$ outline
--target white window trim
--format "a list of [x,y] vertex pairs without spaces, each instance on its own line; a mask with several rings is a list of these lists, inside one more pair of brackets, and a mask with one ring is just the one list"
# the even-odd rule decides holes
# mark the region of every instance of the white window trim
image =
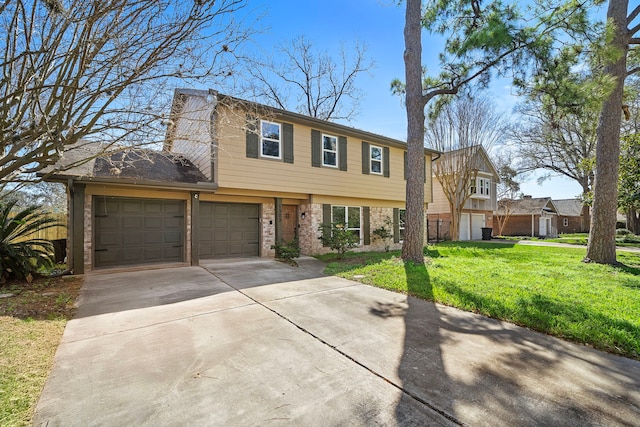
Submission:
[[[359,231],[359,245],[362,245],[363,241],[362,222],[363,222],[362,213],[362,207],[358,206],[331,205],[331,223],[335,223],[333,215],[333,208],[335,207],[340,208],[344,208],[345,222],[346,229],[349,230],[355,231],[355,230]],[[348,220],[348,212],[349,208],[355,208],[359,209],[360,222],[360,226],[357,228],[349,227]]]
[[[339,141],[337,136],[335,136],[327,134],[322,134],[321,136],[322,150],[322,165],[326,167],[337,168],[338,168],[339,162]],[[324,138],[327,137],[335,139],[336,144],[335,145],[336,149],[334,150],[336,151],[332,150],[325,149],[324,144]],[[335,152],[335,158],[336,160],[335,165],[327,164],[325,162],[325,158],[324,154],[325,152],[329,152],[331,153]]]
[[472,197],[477,198],[489,199],[491,196],[491,178],[477,177],[474,180],[472,177],[472,181],[470,184],[470,188],[469,190]]
[[[260,120],[260,137],[259,141],[260,145],[260,157],[264,158],[273,159],[278,159],[278,160],[282,159],[282,126],[280,123],[264,120]],[[263,123],[277,125],[279,130],[278,134],[279,134],[280,138],[276,140],[271,138],[265,137],[262,134]],[[279,156],[273,156],[264,154],[263,149],[264,147],[263,142],[264,140],[268,141],[277,142],[278,144],[278,150]]]
[[[370,174],[383,175],[384,171],[384,151],[382,147],[373,145],[370,145],[369,150],[369,170]],[[373,149],[377,149],[380,150],[380,160],[374,159],[372,153],[373,153]],[[379,162],[380,164],[380,172],[374,172],[372,166],[374,162]]]
[[404,242],[404,239],[401,237],[404,235],[403,231],[404,231],[406,227],[404,226],[402,220],[400,219],[401,217],[401,212],[404,211],[405,213],[405,221],[406,219],[406,209],[399,209],[398,218],[399,222],[398,226],[399,236],[399,241],[400,243]]

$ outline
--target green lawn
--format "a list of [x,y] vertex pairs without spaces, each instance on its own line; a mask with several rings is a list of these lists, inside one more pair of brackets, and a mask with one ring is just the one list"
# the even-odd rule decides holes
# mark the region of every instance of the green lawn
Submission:
[[[589,234],[587,233],[568,233],[566,234],[561,234],[555,238],[548,238],[540,239],[536,237],[505,237],[505,239],[512,240],[527,240],[563,243],[587,246]],[[616,245],[620,247],[640,247],[640,236],[631,234],[627,235],[616,235]]]
[[626,266],[616,267],[581,263],[585,253],[585,248],[563,248],[469,242],[446,242],[428,247],[426,266],[405,265],[399,258],[399,252],[382,253],[348,254],[339,262],[332,253],[320,258],[327,263],[327,273],[358,280],[364,283],[412,295],[500,319],[631,358],[640,359],[640,254],[618,252],[618,260]]

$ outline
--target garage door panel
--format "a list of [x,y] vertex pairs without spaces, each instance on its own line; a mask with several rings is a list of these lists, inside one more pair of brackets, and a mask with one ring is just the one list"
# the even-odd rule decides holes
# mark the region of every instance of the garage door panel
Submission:
[[216,242],[225,242],[229,241],[229,234],[227,231],[221,230],[216,230],[213,234],[213,241]]
[[139,217],[131,216],[121,217],[121,224],[122,228],[129,229],[141,229],[145,226],[144,221],[144,217],[138,216]]
[[125,245],[141,245],[145,243],[145,236],[143,232],[129,232],[123,234],[121,239],[117,242],[112,242],[113,245],[116,245],[121,242]]
[[120,212],[127,214],[134,214],[139,215],[142,211],[143,213],[144,205],[141,201],[128,200],[130,201],[123,201],[121,207]]
[[164,227],[166,228],[170,228],[177,229],[181,227],[183,222],[183,218],[177,217],[171,217],[169,218],[165,218],[164,223]]
[[110,252],[97,252],[94,259],[96,266],[103,265],[112,265],[118,262],[118,251],[112,251]]
[[94,197],[95,218],[94,261],[96,267],[101,267],[164,262],[184,262],[184,202],[176,200],[136,199],[112,197]]
[[154,228],[158,229],[162,229],[163,227],[163,218],[159,217],[148,217],[144,218],[144,225],[145,229]]
[[208,258],[236,256],[259,256],[259,205],[200,202],[200,213],[199,254],[200,258]]
[[165,233],[165,239],[164,243],[170,244],[177,245],[182,243],[182,233],[177,231],[175,232],[169,232]]
[[[213,227],[216,228],[228,228],[230,225],[230,220],[229,218],[225,216],[226,217],[215,217],[213,221]],[[220,214],[215,214],[214,212],[214,215],[222,215]],[[224,215],[228,215],[228,213],[224,213]]]
[[94,223],[97,228],[106,229],[116,229],[120,224],[120,219],[111,215],[112,216],[96,216]]

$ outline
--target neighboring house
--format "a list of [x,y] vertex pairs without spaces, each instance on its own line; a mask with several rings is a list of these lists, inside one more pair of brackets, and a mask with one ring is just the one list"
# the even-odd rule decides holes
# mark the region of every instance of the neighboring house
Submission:
[[583,218],[583,206],[581,201],[577,199],[561,199],[559,200],[552,200],[558,211],[557,228],[558,233],[588,233],[589,218]]
[[[557,230],[558,209],[550,197],[538,198],[533,198],[530,196],[524,196],[521,200],[510,200],[510,214],[503,229],[502,235],[509,236],[517,236],[548,237],[557,236]],[[494,228],[497,229],[497,222],[501,212],[497,211],[494,220]]]
[[[391,221],[394,229],[394,248],[399,248],[402,240],[405,202],[405,142],[345,126],[241,100],[211,91],[176,90],[164,152],[126,151],[101,158],[50,178],[67,184],[70,196],[70,234],[73,268],[76,274],[100,268],[153,263],[181,263],[197,265],[200,259],[240,256],[273,256],[276,241],[298,239],[303,255],[329,252],[318,238],[321,223],[340,222],[361,237],[358,251],[384,250],[384,242],[373,239],[373,231]],[[426,179],[424,186],[426,206],[431,200],[431,159],[438,153],[425,149]],[[63,155],[63,161],[70,162],[87,154],[70,152]]]
[[[478,145],[475,149],[474,158],[468,164],[477,169],[477,177],[468,183],[469,198],[465,203],[461,215],[459,240],[478,240],[482,238],[482,227],[492,227],[494,211],[496,210],[496,187],[500,179],[497,171],[484,148]],[[433,184],[433,202],[428,205],[427,215],[428,221],[428,234],[430,239],[446,240],[452,238],[448,233],[451,220],[450,206],[442,186],[434,174],[432,178]],[[443,153],[434,163],[452,161],[451,156],[456,156],[459,150],[452,152]],[[438,166],[434,165],[433,170]]]

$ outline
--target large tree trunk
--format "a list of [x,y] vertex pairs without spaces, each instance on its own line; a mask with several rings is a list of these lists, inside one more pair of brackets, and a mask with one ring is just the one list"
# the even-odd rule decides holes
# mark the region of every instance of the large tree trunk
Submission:
[[625,227],[636,235],[640,234],[640,218],[637,211],[633,208],[628,208],[626,213],[627,223],[627,227]]
[[402,256],[403,260],[421,264],[424,263],[423,249],[424,245],[424,158],[424,125],[425,119],[422,81],[421,42],[421,0],[407,0],[406,5],[405,27],[404,31],[405,47],[404,53],[406,88],[405,101],[408,121],[407,134],[407,167],[405,236],[402,248]]
[[626,75],[626,59],[628,50],[627,19],[628,0],[610,0],[607,15],[608,20],[615,25],[614,37],[611,43],[611,47],[620,53],[620,58],[614,62],[605,65],[604,74],[612,77],[615,81],[615,87],[604,102],[597,129],[596,168],[594,188],[594,194],[589,241],[585,260],[605,264],[616,264],[616,252],[615,231],[617,211],[617,194],[619,159],[619,144],[622,108],[622,101],[624,82]]

